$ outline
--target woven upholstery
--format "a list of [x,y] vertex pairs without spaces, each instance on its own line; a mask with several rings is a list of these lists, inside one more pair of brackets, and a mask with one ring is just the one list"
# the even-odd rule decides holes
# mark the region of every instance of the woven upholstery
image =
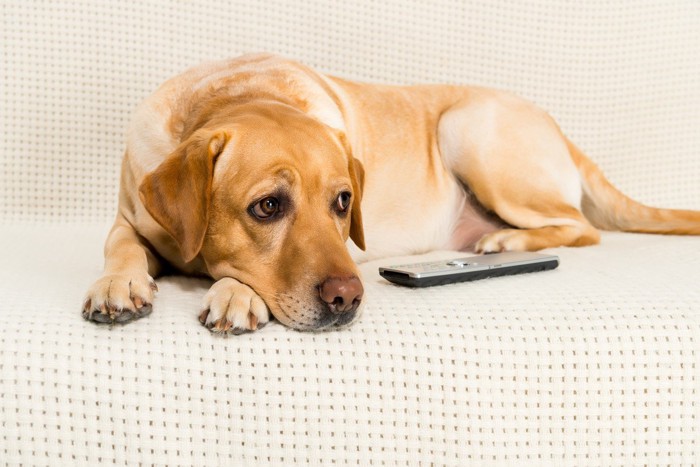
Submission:
[[699,349],[698,344],[700,291],[687,280],[700,268],[697,239],[608,234],[600,247],[558,250],[563,263],[556,271],[413,291],[387,284],[377,275],[378,262],[363,264],[368,305],[362,320],[346,331],[312,334],[293,331],[274,323],[253,334],[226,338],[213,337],[195,318],[209,281],[169,277],[158,281],[160,290],[152,316],[126,326],[105,327],[83,322],[76,307],[88,283],[99,274],[104,227],[51,226],[45,232],[14,225],[3,230],[0,241],[17,245],[5,256],[0,282],[4,308],[0,318],[2,421],[0,457],[11,463],[56,464],[60,462],[183,465],[320,463],[419,462],[464,466],[468,461],[490,464],[678,464],[695,462],[700,451]]
[[[545,107],[621,189],[643,202],[700,210],[700,48],[700,4],[695,1],[478,1],[241,2],[3,1],[0,34],[0,312],[0,463],[49,465],[146,464],[170,465],[293,464],[566,464],[570,465],[693,464],[700,456],[700,344],[699,239],[606,233],[599,247],[551,250],[563,259],[559,270],[422,290],[409,290],[387,284],[377,274],[377,266],[412,260],[398,257],[362,265],[367,304],[363,318],[349,330],[319,334],[295,332],[274,322],[255,334],[224,338],[212,335],[195,320],[208,280],[162,277],[152,316],[126,326],[105,327],[84,322],[78,313],[84,292],[102,269],[102,246],[115,211],[124,134],[132,109],[163,80],[200,61],[265,50],[296,58],[320,70],[353,79],[398,83],[440,82],[480,84],[513,90]],[[428,258],[455,255],[437,251]]]

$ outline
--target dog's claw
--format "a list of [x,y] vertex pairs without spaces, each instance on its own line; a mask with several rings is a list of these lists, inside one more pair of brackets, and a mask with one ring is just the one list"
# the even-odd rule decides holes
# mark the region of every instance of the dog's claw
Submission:
[[152,304],[141,302],[140,306],[134,310],[126,308],[124,309],[119,309],[111,306],[107,307],[103,307],[99,310],[83,310],[83,318],[100,323],[107,323],[111,324],[118,323],[125,323],[149,315],[152,311]]

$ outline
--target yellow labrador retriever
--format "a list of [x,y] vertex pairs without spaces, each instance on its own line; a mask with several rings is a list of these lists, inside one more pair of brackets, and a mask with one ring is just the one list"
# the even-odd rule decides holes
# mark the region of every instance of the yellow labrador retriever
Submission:
[[700,212],[657,209],[641,205],[619,192],[604,177],[600,170],[563,135],[550,116],[530,103],[507,93],[483,88],[440,85],[403,87],[355,83],[320,74],[300,64],[270,55],[255,55],[198,66],[166,82],[138,107],[129,130],[122,168],[118,215],[105,245],[105,274],[88,290],[83,309],[84,318],[98,322],[123,322],[149,314],[156,286],[153,280],[166,265],[182,273],[210,276],[216,281],[206,295],[200,321],[214,332],[241,333],[262,327],[272,315],[282,323],[299,330],[331,329],[349,324],[358,317],[364,291],[355,261],[445,248],[489,252],[597,244],[600,229],[700,235]]

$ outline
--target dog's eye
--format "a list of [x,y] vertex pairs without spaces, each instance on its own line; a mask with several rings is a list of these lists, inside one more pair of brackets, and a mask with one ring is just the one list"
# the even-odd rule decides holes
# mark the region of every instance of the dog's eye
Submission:
[[251,211],[257,218],[261,219],[265,219],[269,218],[274,215],[278,212],[280,207],[279,200],[274,197],[266,197],[255,204],[251,207]]
[[337,199],[337,205],[336,207],[339,212],[346,212],[350,204],[350,201],[352,196],[350,192],[345,191],[345,192],[340,193],[340,194]]

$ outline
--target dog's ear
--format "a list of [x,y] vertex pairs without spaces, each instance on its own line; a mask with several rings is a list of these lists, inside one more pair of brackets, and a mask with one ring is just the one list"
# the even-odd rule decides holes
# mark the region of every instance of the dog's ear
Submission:
[[366,248],[365,243],[361,209],[361,203],[364,184],[364,169],[360,161],[353,156],[352,149],[344,133],[338,129],[333,129],[345,151],[348,159],[348,169],[351,181],[353,192],[353,200],[351,208],[351,216],[350,237],[359,248],[364,251]]
[[230,132],[200,129],[177,147],[173,153],[169,155],[163,163],[145,177],[139,188],[139,194],[141,201],[149,213],[178,243],[184,261],[188,262],[194,259],[201,249],[208,224],[214,166],[216,159],[230,138]]
[[364,183],[364,169],[361,163],[351,155],[349,159],[349,171],[354,194],[351,210],[351,219],[350,236],[354,243],[363,251],[366,249],[364,236],[364,232],[362,219],[361,208],[360,208]]

